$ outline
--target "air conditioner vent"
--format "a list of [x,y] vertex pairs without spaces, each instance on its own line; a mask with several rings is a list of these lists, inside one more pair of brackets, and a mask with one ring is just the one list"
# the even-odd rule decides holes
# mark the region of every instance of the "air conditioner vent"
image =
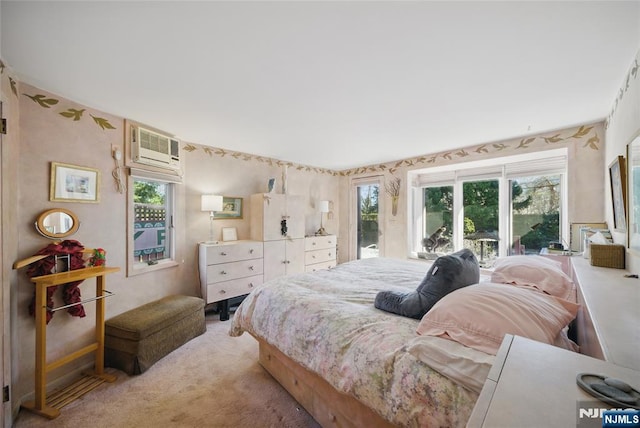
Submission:
[[180,145],[178,140],[162,134],[137,126],[131,126],[131,136],[132,158],[134,162],[164,168],[168,168],[174,170],[180,170]]

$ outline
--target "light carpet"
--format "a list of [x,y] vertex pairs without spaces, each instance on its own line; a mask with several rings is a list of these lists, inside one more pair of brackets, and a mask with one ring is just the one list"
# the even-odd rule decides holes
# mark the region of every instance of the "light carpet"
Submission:
[[59,417],[50,420],[21,409],[14,424],[14,428],[35,427],[211,427],[320,427],[311,417],[257,362],[258,354],[258,343],[246,333],[239,337],[230,337],[228,333],[230,321],[219,321],[217,314],[206,315],[207,331],[166,356],[141,375],[129,376],[121,371],[109,368],[104,371],[117,375],[117,382],[104,384],[63,408]]

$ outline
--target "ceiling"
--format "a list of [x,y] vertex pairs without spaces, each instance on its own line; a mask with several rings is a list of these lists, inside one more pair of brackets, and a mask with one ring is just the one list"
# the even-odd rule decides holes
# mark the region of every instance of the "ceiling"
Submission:
[[1,27],[1,55],[17,79],[99,110],[171,132],[185,141],[266,156],[307,165],[338,170],[396,160],[486,142],[502,140],[603,120],[609,113],[640,43],[640,1],[562,2],[295,1],[285,2],[77,1],[2,1],[0,5]]

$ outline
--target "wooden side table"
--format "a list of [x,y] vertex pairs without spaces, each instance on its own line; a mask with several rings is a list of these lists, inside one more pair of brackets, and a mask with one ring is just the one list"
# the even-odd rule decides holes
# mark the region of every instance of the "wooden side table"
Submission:
[[496,357],[468,423],[466,427],[532,427],[563,428],[577,425],[578,402],[598,402],[608,409],[613,406],[602,403],[581,389],[576,382],[576,378],[579,373],[592,373],[622,379],[636,389],[640,388],[640,372],[604,361],[518,336],[506,335]]

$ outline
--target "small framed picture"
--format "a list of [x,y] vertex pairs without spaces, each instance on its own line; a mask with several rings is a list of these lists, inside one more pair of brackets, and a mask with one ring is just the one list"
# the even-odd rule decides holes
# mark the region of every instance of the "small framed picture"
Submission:
[[267,193],[271,193],[274,192],[276,181],[276,179],[275,178],[271,178],[268,180],[267,187]]
[[237,231],[235,227],[223,227],[222,230],[222,240],[225,241],[236,241],[237,239]]
[[61,202],[78,202],[95,203],[99,202],[100,171],[96,169],[54,162],[52,162],[51,167],[50,190],[50,201]]
[[229,219],[242,219],[243,199],[239,197],[231,197],[223,196],[223,207],[222,211],[216,211],[215,213],[214,220]]

